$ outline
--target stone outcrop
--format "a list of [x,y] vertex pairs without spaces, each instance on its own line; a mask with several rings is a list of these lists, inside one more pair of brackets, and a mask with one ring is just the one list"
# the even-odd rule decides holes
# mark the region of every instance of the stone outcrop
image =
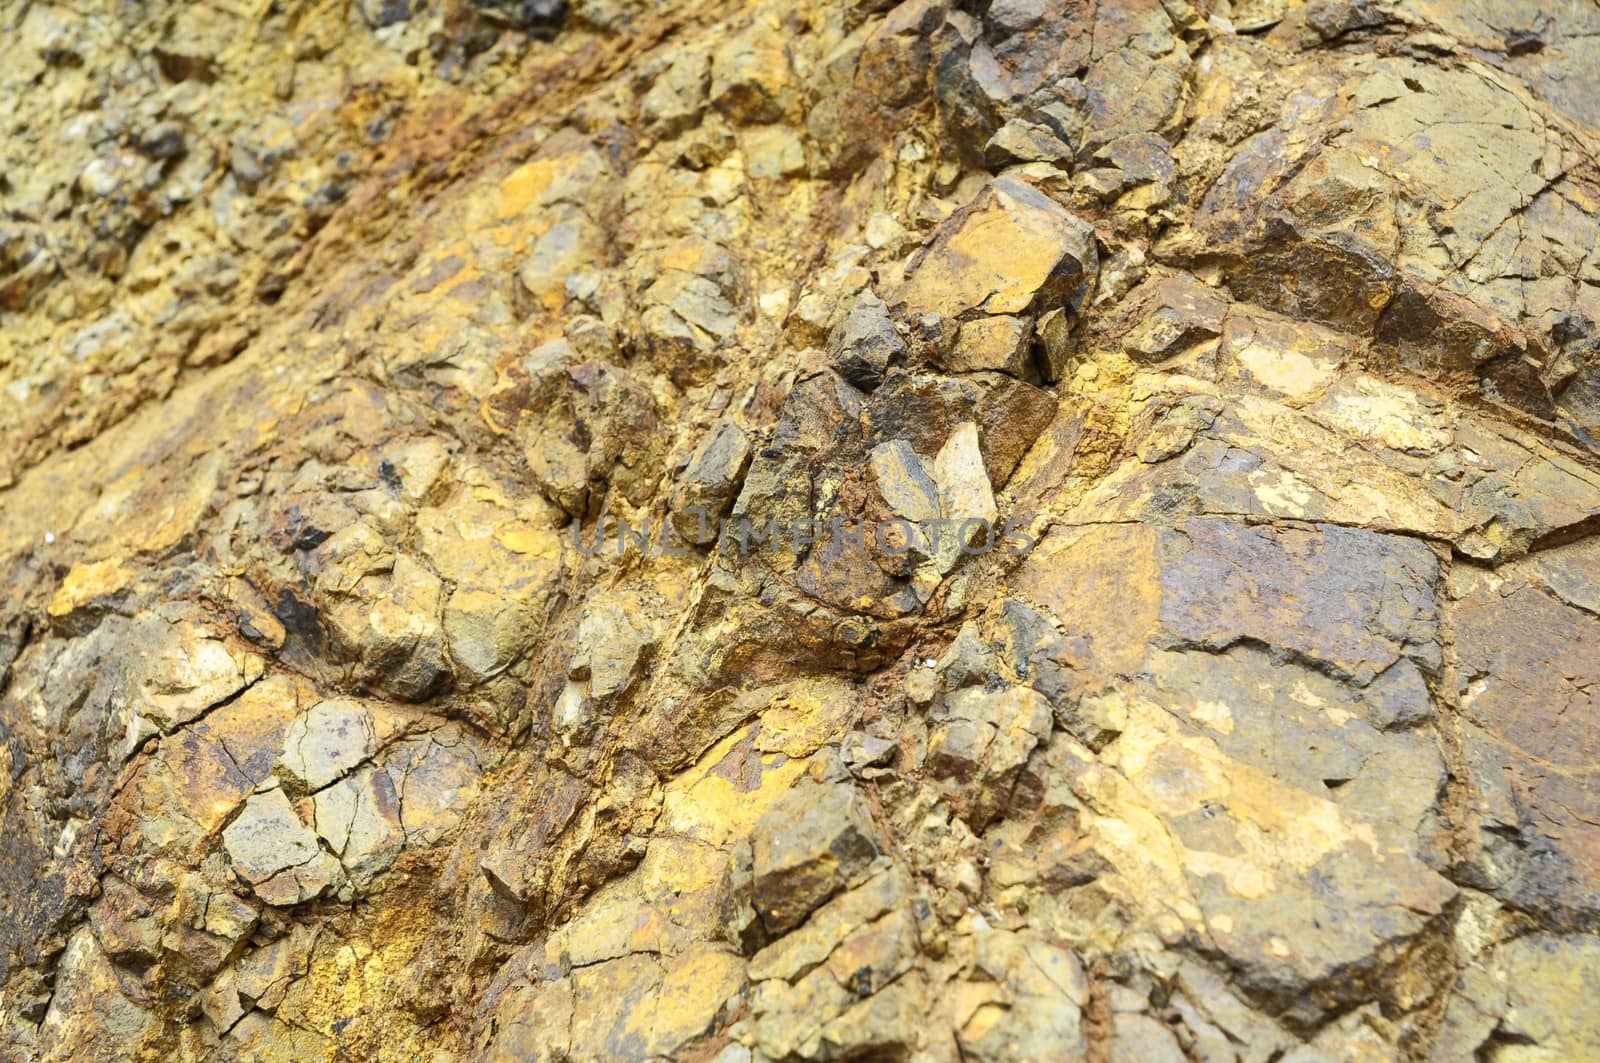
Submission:
[[1600,982],[1600,258],[1600,7],[1505,0],[814,0],[803,4],[602,0],[359,0],[345,5],[60,2],[0,8],[0,620],[0,1060],[681,1060],[685,1063],[1600,1059],[1592,1005]]

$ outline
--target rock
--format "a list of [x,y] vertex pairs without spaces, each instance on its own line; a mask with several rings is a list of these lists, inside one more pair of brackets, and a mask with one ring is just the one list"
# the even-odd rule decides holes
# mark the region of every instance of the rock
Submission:
[[260,675],[261,660],[253,654],[233,652],[223,641],[207,637],[205,632],[190,624],[181,623],[172,628],[155,656],[146,664],[141,690],[145,715],[163,730],[188,722],[205,710],[236,694]]
[[473,0],[474,5],[483,10],[490,19],[500,21],[519,30],[541,37],[553,36],[560,28],[567,13],[567,0]]
[[213,976],[240,953],[249,935],[258,927],[260,908],[229,892],[212,890],[195,876],[180,883],[179,901],[186,920],[182,925],[167,928],[165,948],[178,952],[191,970],[200,976]]
[[715,541],[719,530],[719,523],[737,493],[750,460],[751,448],[745,432],[733,421],[725,420],[718,424],[691,456],[673,496],[673,528],[687,542],[700,546]]
[[397,817],[401,820],[406,846],[418,849],[436,846],[453,835],[461,824],[464,812],[477,796],[485,766],[476,753],[474,745],[457,726],[451,724],[423,738],[412,739],[397,746],[387,762],[386,769],[394,781]]
[[40,1024],[40,1033],[52,1050],[47,1058],[67,1059],[69,1046],[117,1043],[127,1045],[143,1044],[155,1032],[157,1021],[153,1013],[130,1000],[120,991],[115,967],[95,942],[93,933],[86,925],[74,936],[62,954],[57,990]]
[[624,693],[638,677],[643,655],[652,643],[648,635],[637,630],[622,609],[612,606],[588,611],[579,624],[576,649],[568,666],[568,678],[589,683],[589,696],[598,699],[609,699]]
[[988,986],[979,981],[958,1005],[956,1036],[964,1058],[996,1061],[1020,1058],[1071,1058],[1087,1052],[1082,1010],[1088,999],[1088,988],[1082,966],[1073,954],[1032,937],[1001,930],[979,931],[975,962],[976,973],[993,980]]
[[354,700],[337,699],[318,703],[291,724],[285,734],[283,754],[277,763],[286,776],[309,791],[318,791],[340,778],[373,753],[375,746],[372,722],[366,709]]
[[682,357],[707,354],[732,335],[739,326],[738,309],[715,280],[679,270],[666,271],[643,294],[647,307],[640,320],[652,349],[667,355]]
[[710,103],[738,124],[749,124],[782,120],[797,97],[782,35],[758,22],[740,35],[731,39],[714,53],[712,61]]
[[760,981],[777,978],[792,982],[825,961],[854,930],[870,923],[909,899],[909,885],[901,874],[891,871],[873,877],[857,889],[842,894],[825,905],[808,924],[759,951],[752,959],[749,974],[753,980]]
[[1026,319],[1002,315],[964,322],[945,366],[950,372],[967,372],[989,370],[1003,372],[1019,377],[1027,376],[1031,360],[1032,324]]
[[945,524],[943,539],[936,545],[936,562],[942,571],[948,571],[968,548],[985,551],[993,546],[994,534],[993,527],[998,515],[989,478],[978,443],[977,424],[966,422],[957,427],[935,457],[931,471],[939,492],[941,517]]
[[1118,1013],[1113,1016],[1110,1058],[1114,1063],[1179,1063],[1186,1058],[1175,1035],[1158,1021],[1145,1015],[1134,1013]]
[[691,50],[678,55],[655,76],[648,91],[640,98],[640,116],[647,124],[664,136],[671,137],[695,127],[706,106],[710,74],[709,58],[702,52]]
[[101,948],[111,960],[135,964],[148,964],[157,957],[161,941],[160,922],[152,906],[137,889],[117,878],[107,877],[102,886],[104,893],[90,913],[90,920]]
[[368,769],[347,777],[314,796],[314,814],[318,837],[325,841],[355,885],[364,886],[390,867],[404,847],[405,835],[400,819],[400,796],[393,776],[387,769]]
[[1541,914],[1555,927],[1586,928],[1600,902],[1600,839],[1591,823],[1592,797],[1567,771],[1553,769],[1587,763],[1589,738],[1581,722],[1589,709],[1588,656],[1577,649],[1599,636],[1594,616],[1553,596],[1536,573],[1540,565],[1511,566],[1504,583],[1467,578],[1457,582],[1455,615],[1465,642],[1459,694],[1474,797],[1468,812],[1472,835],[1467,863],[1471,882]]
[[1052,724],[1050,703],[1029,688],[1016,688],[995,694],[980,688],[964,688],[946,696],[944,713],[935,715],[928,742],[927,767],[935,778],[953,781],[971,802],[967,817],[974,827],[982,827],[1000,811],[1000,807],[1009,796],[1016,777],[1036,746],[1049,736]]
[[880,384],[889,368],[904,361],[908,349],[883,302],[868,289],[860,294],[851,310],[829,336],[828,353],[830,362],[838,373],[857,388],[869,392]]
[[162,122],[152,127],[141,135],[139,142],[140,151],[150,158],[160,162],[182,156],[186,150],[186,141],[185,132],[182,126],[173,122]]
[[280,788],[249,797],[238,817],[223,831],[223,842],[234,870],[268,905],[293,905],[316,897],[337,883],[338,863],[318,846],[316,836],[303,825]]
[[[1222,296],[1187,277],[1175,277],[1148,282],[1140,288],[1149,290],[1143,301],[1147,311],[1144,318],[1123,342],[1124,349],[1136,362],[1151,363],[1179,354],[1196,343],[1221,335],[1228,304]],[[1140,299],[1139,288],[1129,298]]]
[[[0,738],[0,1057],[807,1061],[1591,1059],[1599,853],[1591,730],[1600,602],[1600,165],[1600,7],[1430,0],[1027,0],[698,5],[617,0],[225,5],[148,0],[104,18],[76,5],[12,4],[0,86]],[[597,534],[649,523],[650,544],[594,550]]]
[[242,1000],[264,1011],[274,1012],[282,1005],[292,983],[304,976],[315,935],[304,930],[299,930],[265,943],[242,958],[233,970],[232,986]]
[[877,445],[871,452],[871,467],[879,494],[892,514],[907,521],[917,523],[938,518],[942,514],[938,489],[921,457],[903,439]]
[[1065,375],[1075,348],[1072,333],[1075,315],[1062,308],[1054,308],[1039,316],[1035,331],[1040,355],[1039,369],[1046,383],[1055,383]]
[[783,797],[756,825],[752,838],[751,901],[767,933],[775,937],[788,932],[834,894],[846,888],[870,866],[878,854],[875,829],[859,795],[849,785],[801,783]]
[[1064,163],[1072,158],[1072,148],[1047,125],[1012,119],[995,132],[984,147],[984,159],[991,169],[998,169],[1013,163],[1039,162]]
[[461,586],[451,594],[444,606],[442,622],[451,661],[458,675],[466,682],[486,683],[505,671],[526,651],[533,634],[535,622],[528,609],[519,602],[508,607],[503,595],[486,589]]
[[1093,229],[1032,187],[1014,178],[1001,178],[989,184],[971,203],[948,218],[907,266],[905,282],[892,300],[912,313],[935,313],[957,320],[976,314],[1013,315],[1068,307],[1076,311],[1092,289],[1098,262]]
[[846,1056],[852,1052],[893,1052],[914,1041],[917,994],[897,981],[907,976],[915,954],[915,937],[907,911],[900,907],[873,921],[864,923],[826,944],[827,953],[808,969],[797,971],[790,979],[770,978],[757,984],[752,1001],[754,1043],[760,1051],[784,1055]]
[[955,691],[968,686],[984,684],[996,670],[995,652],[979,636],[975,624],[969,621],[961,627],[953,641],[935,666],[935,671],[949,691]]
[[806,172],[807,165],[805,143],[801,137],[783,126],[761,126],[749,128],[741,139],[746,162],[746,172],[751,178],[759,180],[772,180],[800,175]]
[[[328,619],[334,634],[374,683],[408,700],[422,700],[448,682],[451,674],[440,613],[443,587],[439,577],[410,556],[400,555],[388,563],[363,561],[357,569],[327,570],[319,582],[335,596]],[[337,536],[324,547],[344,546]]]
[[[1529,1057],[1544,1053],[1580,1058],[1600,1049],[1593,1026],[1579,1019],[1583,1012],[1582,998],[1600,975],[1600,959],[1593,936],[1559,937],[1537,933],[1510,943],[1495,953],[1493,967],[1505,985],[1505,1008],[1495,1032],[1529,1049]],[[1533,986],[1552,986],[1550,991],[1532,992]]]

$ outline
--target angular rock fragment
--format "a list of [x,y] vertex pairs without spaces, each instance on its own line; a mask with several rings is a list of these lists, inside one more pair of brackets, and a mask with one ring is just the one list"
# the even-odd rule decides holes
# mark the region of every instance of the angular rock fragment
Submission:
[[735,332],[739,325],[738,309],[713,279],[678,270],[666,272],[642,294],[647,307],[640,319],[647,341],[661,355],[687,360],[708,355]]
[[400,818],[400,797],[392,775],[387,769],[366,769],[318,792],[313,798],[317,836],[324,840],[357,886],[364,885],[389,868],[404,847],[405,837]]
[[876,446],[871,453],[870,464],[879,493],[892,514],[907,521],[919,522],[938,518],[942,511],[937,487],[922,459],[905,440],[896,440]]
[[688,50],[680,53],[655,76],[648,90],[640,99],[640,116],[649,125],[665,136],[673,136],[696,125],[706,105],[710,73],[709,57],[699,50]]
[[223,833],[223,843],[235,872],[247,882],[264,902],[275,905],[293,905],[316,897],[337,883],[340,873],[337,861],[319,847],[316,835],[301,822],[281,789],[274,789],[249,797],[237,818]]
[[[1136,362],[1151,363],[1178,354],[1198,342],[1221,335],[1228,304],[1222,296],[1188,277],[1173,277],[1148,283],[1149,292],[1144,300],[1145,316],[1123,342],[1124,349]],[[1129,298],[1140,299],[1137,289]]]
[[438,576],[411,556],[384,554],[372,535],[359,547],[338,535],[323,545],[330,550],[357,548],[356,561],[348,554],[330,553],[339,560],[323,572],[319,582],[331,596],[329,621],[334,635],[374,683],[408,700],[423,700],[448,681],[451,674],[440,613],[443,586]]
[[828,337],[828,353],[831,364],[844,379],[864,391],[870,391],[880,384],[889,368],[903,361],[906,355],[907,347],[885,305],[875,294],[868,290],[859,296],[850,311]]
[[784,118],[797,96],[783,35],[758,22],[717,49],[712,58],[710,97],[711,104],[735,122],[743,124],[777,121]]
[[491,19],[503,21],[514,28],[540,36],[553,36],[559,29],[567,12],[567,0],[473,0],[474,5],[484,10]]
[[1021,1058],[1073,1058],[1088,1050],[1083,1011],[1088,1001],[1088,984],[1081,962],[1071,953],[1028,934],[982,929],[977,936],[973,968],[981,979],[963,986],[958,1005],[956,1034],[963,1058],[997,1062]]
[[796,926],[828,898],[846,888],[868,868],[879,853],[875,829],[860,794],[848,785],[804,783],[791,790],[760,820],[752,836],[752,870],[751,901],[768,934],[778,937]]
[[534,621],[529,609],[519,602],[508,603],[505,595],[491,590],[469,586],[456,588],[444,605],[442,623],[450,659],[458,675],[466,682],[488,682],[506,670],[525,651],[533,633]]
[[969,686],[984,684],[994,672],[996,663],[994,651],[980,638],[975,624],[968,622],[962,626],[946,651],[935,664],[935,671],[949,691],[953,692]]
[[347,699],[335,699],[317,704],[292,723],[285,733],[283,754],[279,760],[279,767],[289,777],[309,791],[318,791],[341,777],[372,754],[375,748],[370,715],[360,703]]
[[751,450],[747,434],[730,419],[718,424],[691,456],[673,496],[673,528],[687,543],[704,545],[714,541],[718,534],[720,521],[736,494],[749,463]]
[[1023,378],[1029,370],[1033,329],[1031,322],[1024,318],[1001,315],[964,322],[944,366],[951,372],[996,371]]
[[189,624],[182,623],[169,629],[168,636],[146,665],[141,691],[146,715],[158,726],[165,729],[187,722],[205,710],[225,700],[259,677],[261,664],[253,654],[235,654],[227,645]]
[[932,776],[958,784],[964,798],[972,803],[967,815],[975,828],[986,824],[1000,809],[1010,794],[1014,780],[1036,746],[1048,738],[1052,725],[1051,707],[1041,694],[1027,688],[1013,688],[997,692],[969,687],[946,695],[944,712],[936,715],[928,740],[927,765]]
[[1012,315],[1065,307],[1077,312],[1093,286],[1098,264],[1094,230],[1030,185],[1013,178],[1000,178],[991,183],[968,205],[947,219],[907,266],[906,279],[891,301],[913,314],[932,313],[959,320],[975,314]]
[[967,421],[956,428],[935,457],[931,472],[939,492],[942,526],[934,548],[934,562],[941,572],[948,572],[968,549],[982,552],[993,548],[995,541],[994,525],[998,515],[992,488],[979,446],[977,425]]
[[643,655],[652,643],[648,634],[635,628],[624,610],[615,606],[602,606],[586,613],[579,624],[576,647],[567,669],[569,678],[588,683],[589,695],[597,699],[610,699],[625,692],[638,677]]
[[1593,614],[1560,601],[1528,567],[1514,568],[1505,582],[1468,576],[1458,581],[1455,606],[1462,657],[1459,694],[1472,797],[1468,810],[1471,834],[1465,871],[1472,883],[1541,916],[1554,928],[1589,929],[1600,911],[1600,832],[1594,825],[1595,792],[1586,782],[1593,754],[1591,733],[1586,722],[1593,711],[1594,658],[1583,649],[1600,637],[1600,623]]

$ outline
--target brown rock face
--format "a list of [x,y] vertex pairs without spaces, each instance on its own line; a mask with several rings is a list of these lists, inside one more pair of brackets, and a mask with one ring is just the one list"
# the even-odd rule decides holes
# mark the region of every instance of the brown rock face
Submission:
[[1600,8],[1585,0],[806,0],[362,0],[341,4],[34,3],[0,8],[0,899],[0,1060],[676,1060],[685,1063],[1600,1059],[1600,184]]

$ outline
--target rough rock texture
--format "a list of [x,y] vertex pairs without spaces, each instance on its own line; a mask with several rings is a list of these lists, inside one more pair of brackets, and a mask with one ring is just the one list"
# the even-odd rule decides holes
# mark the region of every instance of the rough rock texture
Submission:
[[0,1],[0,875],[0,1058],[800,1061],[1600,1060],[1600,160],[1600,8],[1588,0],[811,0],[789,3],[496,0],[108,4]]

